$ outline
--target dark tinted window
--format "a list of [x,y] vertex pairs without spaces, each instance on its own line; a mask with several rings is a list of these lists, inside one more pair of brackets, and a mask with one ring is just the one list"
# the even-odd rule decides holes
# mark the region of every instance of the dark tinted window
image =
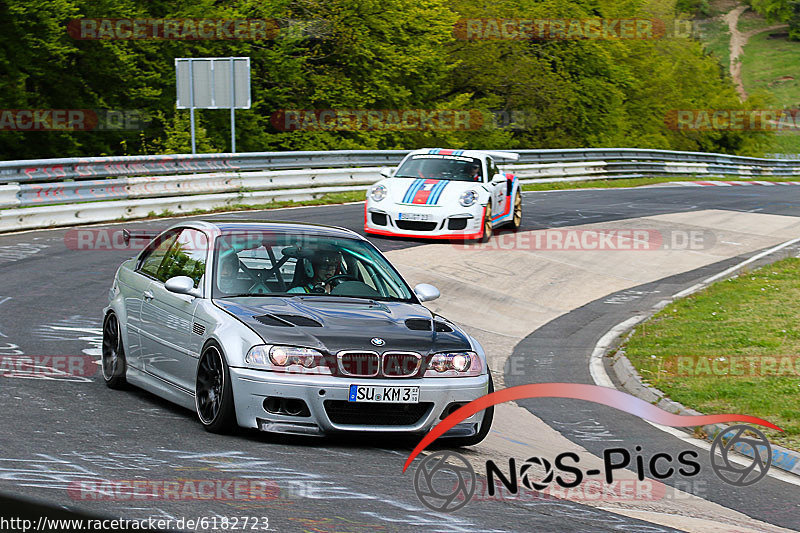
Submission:
[[478,182],[482,181],[482,174],[481,161],[475,158],[460,156],[425,154],[413,155],[404,162],[394,176],[398,177]]
[[487,163],[489,171],[489,177],[488,175],[489,180],[491,180],[498,174],[500,174],[500,171],[493,160],[491,158],[487,158]]
[[173,243],[157,271],[157,279],[164,281],[177,276],[189,276],[194,282],[195,288],[199,287],[200,282],[205,272],[208,247],[208,238],[201,232],[194,229],[184,229]]
[[158,274],[158,270],[164,258],[177,238],[178,232],[174,231],[156,238],[159,240],[150,245],[141,258],[139,270],[144,273],[156,278]]

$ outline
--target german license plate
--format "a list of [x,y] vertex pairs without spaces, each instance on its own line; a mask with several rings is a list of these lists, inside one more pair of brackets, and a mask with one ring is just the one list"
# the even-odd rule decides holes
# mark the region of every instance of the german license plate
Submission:
[[399,220],[420,221],[428,221],[430,218],[430,214],[420,213],[399,213]]
[[374,386],[350,385],[348,402],[396,403],[419,403],[419,387],[401,386]]

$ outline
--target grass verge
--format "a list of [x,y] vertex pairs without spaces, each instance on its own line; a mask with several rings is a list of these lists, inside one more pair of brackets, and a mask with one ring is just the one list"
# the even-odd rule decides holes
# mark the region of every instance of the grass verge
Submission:
[[800,75],[797,70],[797,59],[800,54],[800,42],[788,40],[785,29],[779,38],[773,38],[770,34],[779,32],[764,32],[751,37],[745,46],[742,58],[742,81],[747,92],[751,93],[759,89],[765,89],[774,95],[780,106],[793,107],[800,106]]
[[732,413],[754,415],[768,420],[783,428],[785,432],[765,431],[772,442],[800,451],[800,355],[800,266],[800,259],[790,258],[715,284],[705,290],[669,305],[647,322],[638,327],[622,348],[645,381],[676,401],[706,414]]
[[[310,200],[300,201],[278,201],[260,204],[234,204],[208,209],[199,209],[187,212],[175,213],[171,211],[167,210],[157,213],[152,210],[144,220],[169,217],[182,216],[193,216],[237,211],[260,210],[268,210],[282,208],[308,206],[340,204],[354,202],[363,201],[365,197],[365,192],[364,190],[325,194],[319,198]],[[127,220],[123,218],[119,220]]]
[[703,44],[705,51],[715,56],[724,67],[727,73],[728,66],[730,59],[730,40],[731,36],[727,24],[719,18],[713,18],[701,21],[701,32]]

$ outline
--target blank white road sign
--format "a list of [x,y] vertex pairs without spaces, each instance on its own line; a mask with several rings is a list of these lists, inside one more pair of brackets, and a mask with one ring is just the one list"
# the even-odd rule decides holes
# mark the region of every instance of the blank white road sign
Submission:
[[[240,109],[247,109],[251,108],[250,83],[250,57],[235,57],[231,58],[175,58],[177,89],[177,109],[197,108],[202,109],[228,109],[232,107]],[[231,101],[233,92],[235,93],[234,106]],[[233,65],[233,76],[230,70]]]

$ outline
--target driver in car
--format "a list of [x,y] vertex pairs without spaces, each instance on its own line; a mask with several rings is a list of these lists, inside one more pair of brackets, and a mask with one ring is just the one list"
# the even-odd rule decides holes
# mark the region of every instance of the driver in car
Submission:
[[468,175],[471,181],[477,181],[479,182],[481,178],[480,173],[480,165],[472,162],[468,168]]
[[308,278],[310,278],[309,282],[303,285],[291,288],[288,293],[330,293],[332,288],[331,283],[327,283],[329,279],[341,273],[342,258],[340,252],[333,250],[318,250],[308,259],[303,259],[303,267]]
[[239,261],[237,255],[231,252],[226,256],[220,259],[220,272],[218,282],[219,289],[226,293],[231,293],[240,292],[237,286],[239,267]]

